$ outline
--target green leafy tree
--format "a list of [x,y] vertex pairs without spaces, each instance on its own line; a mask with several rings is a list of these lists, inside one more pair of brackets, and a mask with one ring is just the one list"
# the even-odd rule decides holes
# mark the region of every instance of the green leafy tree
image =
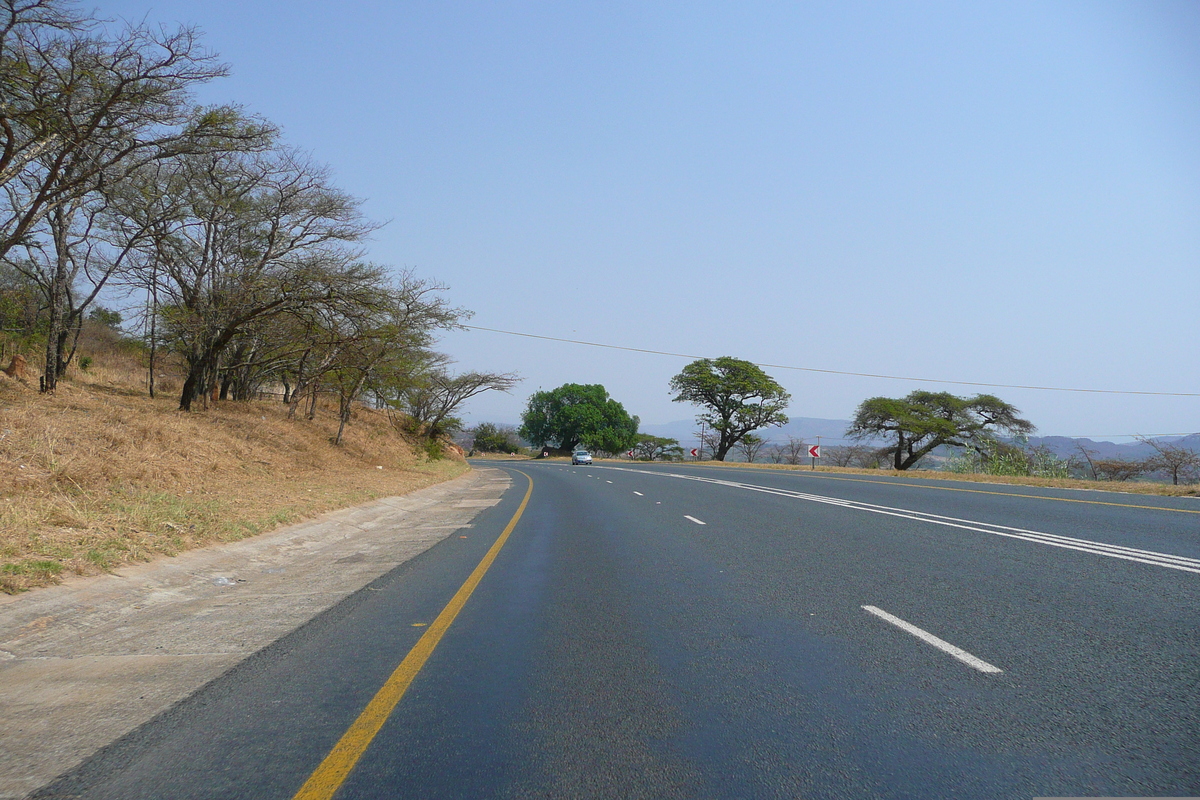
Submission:
[[881,438],[890,440],[885,449],[890,456],[895,470],[907,470],[940,445],[969,448],[982,454],[994,449],[995,436],[999,431],[1015,435],[1027,435],[1035,430],[1035,426],[1027,420],[1020,418],[1018,409],[994,396],[981,394],[971,398],[965,398],[942,392],[931,392],[917,390],[902,398],[873,397],[863,401],[858,408],[846,435],[858,441]]
[[629,449],[637,440],[638,417],[629,415],[621,404],[610,397],[602,385],[566,384],[553,390],[538,392],[531,396],[522,417],[521,436],[536,447],[550,446],[565,450],[572,450],[581,445],[604,452],[617,453]]
[[643,460],[682,461],[684,452],[677,439],[664,437],[659,437],[648,434],[639,433],[637,442],[632,449],[635,458]]
[[696,419],[714,431],[714,460],[723,461],[730,450],[755,430],[787,424],[788,418],[783,412],[792,398],[778,383],[754,363],[730,357],[722,357],[715,359],[700,359],[687,366],[669,382],[676,402],[688,402],[708,408]]
[[106,308],[102,306],[94,306],[89,312],[87,316],[88,319],[102,326],[114,329],[119,327],[123,319],[120,312]]
[[472,430],[473,440],[472,449],[479,452],[514,454],[520,452],[520,447],[515,435],[511,428],[503,428],[493,423],[480,423]]

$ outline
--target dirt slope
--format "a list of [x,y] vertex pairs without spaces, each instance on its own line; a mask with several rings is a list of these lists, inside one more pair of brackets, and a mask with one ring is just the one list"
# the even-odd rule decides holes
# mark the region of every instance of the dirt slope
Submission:
[[421,488],[462,473],[468,467],[457,453],[432,462],[398,434],[385,412],[357,409],[340,448],[330,442],[337,425],[331,409],[319,409],[315,420],[288,420],[282,402],[212,403],[208,409],[181,414],[174,395],[151,400],[126,371],[92,366],[87,373],[74,372],[53,397],[39,394],[34,386],[0,375],[0,591],[12,592],[57,581],[67,574],[88,574],[218,541],[231,541],[331,509]]

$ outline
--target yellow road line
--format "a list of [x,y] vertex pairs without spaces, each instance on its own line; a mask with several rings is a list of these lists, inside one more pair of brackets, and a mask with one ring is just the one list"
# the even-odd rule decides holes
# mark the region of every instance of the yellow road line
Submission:
[[401,699],[492,564],[525,510],[533,490],[533,480],[528,474],[518,471],[528,479],[529,485],[524,497],[512,518],[479,564],[430,626],[318,767],[294,796],[293,800],[331,800]]
[[[1081,499],[1065,498],[1032,494],[1004,492],[929,485],[928,484],[878,480],[862,478],[851,478],[818,473],[814,474],[796,470],[780,470],[785,474],[796,474],[806,478],[816,478],[896,486],[969,493],[979,493],[991,495],[1058,501],[1071,503],[1092,504],[1128,508],[1147,509],[1181,513],[1200,514],[1200,509],[1182,509],[1178,508]],[[1041,488],[1055,488],[1053,487],[1037,487]]]

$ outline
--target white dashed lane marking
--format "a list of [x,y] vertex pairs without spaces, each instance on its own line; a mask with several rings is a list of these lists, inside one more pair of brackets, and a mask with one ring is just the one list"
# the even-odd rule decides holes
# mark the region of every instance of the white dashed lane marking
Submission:
[[968,665],[984,673],[1002,673],[1000,669],[945,641],[917,627],[874,606],[866,605],[861,607],[868,612],[932,645]]
[[689,515],[684,515],[686,519],[687,519],[699,525],[706,525],[705,522]]

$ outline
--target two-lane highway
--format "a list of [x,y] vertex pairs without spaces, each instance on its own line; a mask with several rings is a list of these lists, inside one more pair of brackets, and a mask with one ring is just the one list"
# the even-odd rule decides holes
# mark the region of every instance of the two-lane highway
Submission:
[[[1200,502],[1186,499],[798,472],[671,465],[569,466],[555,461],[508,465],[515,482],[501,504],[482,513],[465,539],[455,535],[239,667],[192,698],[45,790],[41,797],[292,797],[305,786],[306,797],[1030,798],[1037,796],[1200,795]],[[374,729],[354,728],[381,695],[392,699]]]

